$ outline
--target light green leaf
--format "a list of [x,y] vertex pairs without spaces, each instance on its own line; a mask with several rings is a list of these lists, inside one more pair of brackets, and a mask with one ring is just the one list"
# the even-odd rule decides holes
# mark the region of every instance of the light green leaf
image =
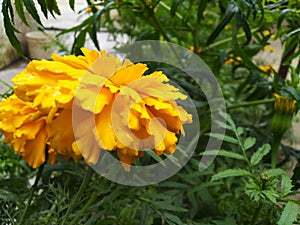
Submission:
[[215,133],[210,133],[209,136],[214,137],[227,142],[235,144],[238,144],[238,140],[237,140],[234,138],[226,135]]
[[285,196],[289,194],[290,193],[293,186],[292,184],[292,180],[286,175],[284,175],[282,176],[281,185],[281,192],[282,196]]
[[263,171],[262,174],[265,174],[270,176],[271,177],[282,175],[285,175],[285,171],[281,169],[277,168],[275,169],[271,169]]
[[251,173],[245,170],[238,168],[234,169],[228,169],[224,171],[222,171],[214,175],[213,174],[212,181],[215,181],[223,178],[239,176],[239,177],[242,176],[251,176]]
[[271,146],[269,144],[265,144],[261,146],[252,156],[250,160],[250,162],[253,166],[257,164],[261,161],[263,157],[269,153],[271,149]]
[[298,204],[294,203],[296,202],[289,201],[285,206],[279,221],[278,220],[278,225],[292,225],[294,221],[296,221],[299,208]]
[[208,150],[199,154],[202,155],[208,156],[209,155],[214,156],[218,155],[219,156],[223,156],[231,158],[239,159],[240,160],[244,160],[244,157],[241,155],[237,153],[228,151],[226,150]]
[[244,143],[244,146],[246,150],[247,150],[254,146],[256,142],[256,138],[252,137],[247,137]]

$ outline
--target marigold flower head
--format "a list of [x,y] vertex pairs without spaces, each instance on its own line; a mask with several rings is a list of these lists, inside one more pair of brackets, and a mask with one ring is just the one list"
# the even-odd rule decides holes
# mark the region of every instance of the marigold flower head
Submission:
[[[43,60],[39,61],[35,60],[29,63],[27,68],[13,78],[15,95],[3,100],[0,104],[0,129],[5,135],[5,141],[10,143],[14,148],[32,167],[36,168],[45,163],[47,154],[49,164],[55,163],[57,155],[67,159],[71,157],[76,160],[82,156],[88,163],[97,163],[101,150],[111,151],[115,150],[126,171],[130,169],[130,164],[143,155],[143,148],[152,149],[158,156],[164,153],[171,154],[175,151],[179,133],[184,135],[183,125],[192,122],[192,116],[176,103],[177,99],[185,100],[187,96],[181,93],[178,88],[168,83],[169,79],[160,70],[148,75],[143,75],[148,68],[145,64],[139,63],[134,64],[127,60],[122,62],[113,55],[108,55],[103,51],[99,52],[82,48],[83,56],[64,56],[52,55],[53,61]],[[83,116],[75,124],[72,117],[77,108]],[[83,145],[85,150],[80,149]]]
[[[122,63],[114,55],[104,55],[95,62],[81,80],[80,86],[76,96],[76,102],[79,107],[95,115],[95,126],[93,134],[99,137],[97,140],[98,148],[105,150],[117,150],[118,156],[123,164],[125,169],[138,158],[144,155],[142,151],[145,148],[151,148],[156,154],[160,155],[164,153],[172,154],[175,150],[178,139],[176,135],[180,133],[184,134],[183,124],[192,122],[192,117],[182,107],[178,106],[175,100],[180,99],[184,100],[188,97],[184,95],[177,88],[167,83],[170,80],[161,72],[155,72],[149,75],[143,75],[148,68],[145,64],[138,63],[134,64],[127,60]],[[85,148],[86,155],[91,157],[85,158],[88,162],[95,163],[99,154],[92,154],[88,150],[94,151],[95,142],[90,142],[90,146]],[[78,139],[78,143],[86,139],[84,132],[83,137]],[[81,123],[74,129],[81,130]]]

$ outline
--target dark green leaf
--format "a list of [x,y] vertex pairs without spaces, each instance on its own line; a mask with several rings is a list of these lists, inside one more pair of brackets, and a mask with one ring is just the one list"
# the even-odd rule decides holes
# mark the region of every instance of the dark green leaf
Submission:
[[81,55],[82,53],[80,49],[81,49],[82,46],[83,48],[86,39],[86,35],[87,31],[85,30],[84,30],[79,33],[79,34],[75,39],[73,44],[71,52],[75,54],[76,55]]
[[246,176],[251,176],[251,173],[243,169],[237,168],[233,169],[228,169],[224,171],[222,171],[214,175],[213,174],[212,181],[214,181],[224,178],[230,177],[234,177],[239,176],[237,177]]
[[282,10],[280,15],[277,21],[277,29],[279,30],[281,27],[282,23],[285,18],[287,14],[293,11],[292,9],[286,9]]
[[235,3],[230,3],[226,11],[226,13],[224,17],[222,19],[218,25],[209,37],[206,44],[209,45],[215,40],[224,28],[236,14],[239,10]]
[[56,0],[47,0],[47,3],[48,9],[54,18],[55,16],[55,14],[60,15],[61,15],[60,11],[58,7],[57,2]]
[[75,7],[74,9],[75,3],[74,5],[75,1],[76,0],[69,0],[69,4],[70,8],[74,11]]
[[183,3],[185,1],[183,0],[173,0],[173,1],[170,12],[171,16],[174,16],[179,5]]
[[253,166],[257,164],[261,161],[263,157],[269,153],[271,149],[271,146],[269,144],[265,144],[261,146],[252,156],[250,160],[250,161]]
[[252,38],[252,34],[248,23],[245,17],[243,16],[242,15],[240,19],[242,26],[242,27],[245,33],[247,41],[246,41],[245,45],[248,45],[250,42]]
[[247,137],[244,143],[244,148],[247,150],[254,146],[256,142],[256,138],[252,137]]
[[300,28],[296,29],[286,34],[284,38],[285,40],[291,37],[292,36],[297,34],[300,33]]
[[22,0],[15,0],[15,8],[22,22],[28,26],[29,25],[27,21],[24,13],[23,2]]
[[39,5],[40,5],[42,11],[46,19],[47,17],[48,19],[48,13],[47,4],[46,0],[37,0]]
[[298,213],[299,207],[297,203],[290,201],[285,205],[285,206],[279,221],[278,220],[278,225],[292,225],[294,221],[296,221]]
[[174,222],[176,224],[183,224],[183,223],[179,217],[175,215],[165,212],[163,214],[165,218],[171,222]]
[[172,205],[172,204],[165,201],[157,201],[159,202],[154,202],[152,203],[154,207],[155,206],[157,208],[170,211],[183,212],[187,212],[188,210],[184,208],[178,206]]
[[207,151],[200,153],[200,155],[204,155],[206,156],[210,155],[215,156],[223,156],[236,159],[240,160],[244,160],[244,156],[241,155],[234,152],[232,152],[225,150],[207,150]]
[[27,10],[34,20],[40,24],[41,26],[42,24],[42,23],[38,14],[37,10],[35,6],[35,4],[33,0],[24,0],[24,4]]
[[20,41],[17,38],[15,34],[15,32],[19,32],[14,26],[11,21],[13,21],[12,20],[9,15],[9,10],[11,7],[11,5],[10,0],[3,0],[2,5],[2,9],[4,24],[5,30],[9,40],[12,45],[17,51],[20,55],[23,55]]

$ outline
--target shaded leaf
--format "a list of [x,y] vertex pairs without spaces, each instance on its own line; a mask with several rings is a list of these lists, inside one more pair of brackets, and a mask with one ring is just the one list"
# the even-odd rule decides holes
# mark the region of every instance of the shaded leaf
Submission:
[[46,0],[37,0],[37,1],[40,6],[43,13],[46,19],[47,18],[48,20],[48,13],[47,4]]
[[286,196],[287,195],[291,192],[293,185],[292,186],[292,181],[289,177],[285,175],[286,176],[282,176],[281,185],[281,191],[280,191],[282,195],[282,196]]
[[239,9],[236,5],[236,4],[232,2],[232,3],[229,4],[225,15],[222,19],[218,25],[209,37],[206,44],[209,45],[215,40],[224,28],[236,14],[239,10]]
[[294,221],[296,221],[299,208],[297,203],[290,201],[285,205],[285,206],[279,221],[278,220],[278,225],[292,225]]
[[215,156],[215,155],[219,156],[223,156],[236,159],[243,160],[244,160],[244,157],[241,155],[237,153],[228,151],[226,150],[208,150],[199,154],[202,155],[207,155],[205,156],[210,155]]
[[76,0],[69,0],[69,4],[70,8],[74,11],[75,7],[75,3],[74,5],[75,1]]
[[37,10],[35,6],[35,4],[33,0],[24,0],[24,4],[27,10],[34,20],[41,25],[42,25],[42,23],[38,14]]
[[173,0],[170,12],[171,16],[174,16],[179,5],[183,3],[185,1],[183,0]]
[[214,137],[221,140],[231,143],[236,144],[238,144],[238,140],[237,140],[234,138],[226,135],[215,133],[210,133],[209,136]]
[[230,177],[234,177],[239,176],[237,177],[244,176],[251,176],[251,173],[243,169],[237,168],[233,169],[228,169],[224,171],[222,171],[214,175],[213,174],[212,181],[214,181],[224,178]]
[[24,13],[23,2],[22,0],[15,0],[15,8],[22,22],[28,26],[29,25],[27,21]]
[[256,142],[256,138],[252,137],[247,137],[245,141],[244,142],[244,148],[247,150],[254,146]]
[[250,160],[250,162],[253,166],[257,164],[261,161],[263,157],[269,153],[271,149],[271,146],[269,144],[265,144],[261,146],[252,156]]
[[4,25],[6,34],[12,46],[17,50],[18,54],[23,55],[20,41],[18,39],[15,34],[15,32],[19,32],[14,26],[11,21],[13,21],[12,20],[9,15],[9,11],[11,7],[11,3],[10,0],[3,0],[2,5],[2,9]]

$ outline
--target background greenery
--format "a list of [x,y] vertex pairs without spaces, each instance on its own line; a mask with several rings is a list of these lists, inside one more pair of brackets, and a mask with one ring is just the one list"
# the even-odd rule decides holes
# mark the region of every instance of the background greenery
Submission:
[[[122,0],[95,1],[87,0],[87,8],[89,15],[81,24],[59,33],[58,37],[70,34],[74,37],[74,44],[69,48],[59,43],[64,53],[81,54],[80,47],[84,46],[87,39],[91,39],[98,49],[97,31],[104,29],[115,37],[120,34],[130,36],[129,41],[142,40],[165,40],[188,48],[203,59],[213,71],[222,89],[226,101],[228,114],[222,113],[227,122],[218,124],[227,129],[222,148],[213,164],[206,171],[199,171],[199,161],[207,142],[208,135],[219,139],[219,134],[209,134],[210,126],[209,109],[199,87],[179,72],[165,65],[150,64],[152,70],[161,69],[172,79],[179,81],[198,106],[201,127],[201,134],[197,148],[193,157],[181,171],[166,181],[145,187],[130,187],[111,182],[93,173],[83,195],[77,194],[81,184],[89,170],[82,160],[77,163],[61,160],[54,166],[45,165],[42,169],[34,170],[28,167],[7,144],[0,143],[0,224],[179,224],[225,224],[278,224],[282,225],[299,224],[298,194],[300,170],[300,153],[292,147],[280,144],[282,155],[275,169],[270,167],[271,155],[275,148],[274,135],[271,124],[275,114],[273,93],[278,93],[283,96],[296,100],[295,114],[299,107],[299,83],[300,61],[295,67],[291,66],[291,61],[300,57],[300,4],[298,0],[280,0],[266,1],[244,0],[204,0],[200,1],[186,0]],[[14,47],[22,54],[13,21],[14,9],[26,25],[26,11],[36,20],[41,30],[45,29],[37,12],[41,10],[46,18],[60,14],[60,10],[55,0],[38,0],[36,4],[31,0],[3,0],[2,9],[6,31]],[[262,67],[252,59],[265,49],[273,39],[280,39],[284,49],[279,68],[275,69]],[[293,175],[288,177],[282,168],[292,158],[297,160],[296,168],[290,168]],[[74,9],[75,0],[69,0],[70,7]],[[112,10],[117,10],[118,17],[112,15]],[[288,127],[291,121],[284,121]],[[34,185],[36,177],[41,178]],[[212,151],[208,154],[218,154]]]

